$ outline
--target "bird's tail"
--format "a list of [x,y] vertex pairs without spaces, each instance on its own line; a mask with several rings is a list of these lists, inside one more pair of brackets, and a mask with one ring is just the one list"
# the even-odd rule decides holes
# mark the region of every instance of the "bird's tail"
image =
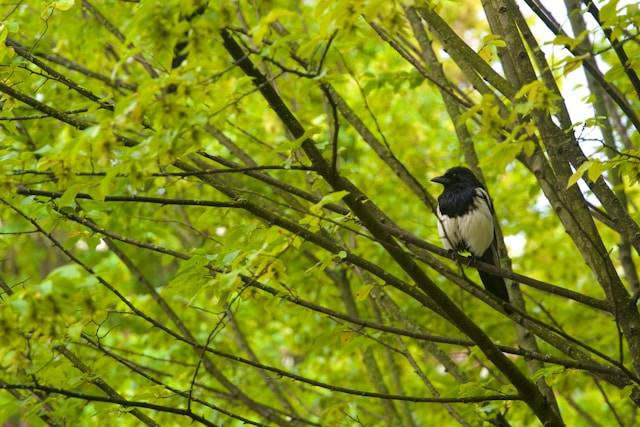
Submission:
[[[505,283],[502,277],[494,275],[478,270],[482,282],[486,289],[494,295],[507,302],[509,302],[509,297]],[[483,262],[497,266],[496,258],[494,255],[493,247],[489,247],[479,259]]]

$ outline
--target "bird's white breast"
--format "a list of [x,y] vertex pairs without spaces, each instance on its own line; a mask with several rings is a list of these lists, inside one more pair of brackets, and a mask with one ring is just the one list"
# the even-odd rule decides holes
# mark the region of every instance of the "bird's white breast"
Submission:
[[472,254],[476,256],[481,256],[492,243],[494,234],[493,222],[488,194],[482,188],[476,188],[476,195],[473,199],[473,205],[469,211],[463,215],[455,217],[450,217],[441,213],[439,207],[437,211],[438,221],[438,232],[445,248],[449,250],[457,250],[460,246],[467,247]]

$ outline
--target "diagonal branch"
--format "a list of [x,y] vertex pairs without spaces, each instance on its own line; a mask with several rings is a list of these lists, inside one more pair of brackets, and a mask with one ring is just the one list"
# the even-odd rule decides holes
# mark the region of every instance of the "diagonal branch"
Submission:
[[0,382],[0,389],[9,390],[19,390],[42,391],[53,394],[58,394],[66,397],[78,399],[90,402],[96,402],[113,403],[128,408],[146,408],[155,410],[161,412],[171,413],[186,416],[208,427],[216,427],[216,425],[210,422],[203,417],[186,410],[169,406],[165,406],[139,401],[135,401],[96,395],[91,395],[54,387],[38,384],[13,384]]
[[[289,293],[281,292],[251,277],[241,274],[240,277],[244,283],[278,298],[325,315],[367,328],[379,330],[384,332],[416,339],[420,341],[463,346],[474,346],[473,342],[468,340],[431,334],[421,331],[410,325],[409,329],[402,329],[351,316],[305,300]],[[560,365],[573,369],[585,370],[615,376],[624,376],[624,372],[587,360],[582,361],[563,359],[546,354],[529,351],[519,348],[501,345],[497,347],[505,353],[523,356],[529,358]],[[179,259],[185,260],[190,259],[190,255],[132,239],[101,228],[91,221],[66,212],[58,208],[57,212],[71,220],[80,223],[95,232],[112,239],[121,241],[134,246],[175,257]],[[400,315],[399,309],[390,307],[391,302],[388,298],[378,297],[386,309]],[[577,349],[568,352],[575,356]],[[406,319],[401,321],[406,323]]]
[[117,78],[113,79],[104,74],[91,70],[58,54],[40,52],[36,52],[34,55],[79,73],[93,79],[98,80],[115,89],[120,89],[120,88],[132,91],[136,91],[138,86],[134,83],[127,82]]
[[[147,367],[143,368],[131,361],[127,360],[111,351],[108,350],[105,345],[95,341],[89,336],[83,332],[82,338],[89,343],[89,347],[98,350],[112,358],[127,368],[153,383],[164,387],[169,391],[183,397],[187,397],[187,393],[170,386],[158,380],[145,372],[144,369],[148,370],[152,368]],[[265,424],[258,423],[236,414],[230,412],[224,409],[196,397],[192,397],[194,401],[214,410],[230,417],[238,420],[245,424],[266,427]]]
[[[86,129],[95,124],[83,119],[73,117],[69,114],[58,110],[44,104],[34,98],[15,90],[11,87],[1,82],[0,83],[0,91],[8,95],[13,98],[18,100],[49,116],[51,116],[80,130]],[[117,140],[121,141],[125,146],[130,147],[139,144],[135,141],[122,135],[114,134]]]
[[[230,202],[189,199],[175,199],[139,196],[105,196],[104,202],[138,202],[168,205],[205,206],[211,207],[244,209],[270,221],[277,220],[277,224],[294,233],[303,236],[310,236],[311,241],[328,250],[340,252],[345,249],[331,243],[325,238],[312,233],[300,226],[282,218],[275,216],[271,213],[246,200],[239,200]],[[611,309],[607,302],[555,285],[503,269],[487,263],[477,261],[473,266],[482,271],[494,274],[543,291],[579,302],[586,305],[609,313]],[[419,238],[410,233],[395,227],[384,226],[386,232],[413,246],[462,263],[469,263],[465,257],[450,254],[447,250]],[[54,199],[62,197],[63,193],[40,190],[29,189],[22,187],[17,190],[17,194],[42,196]],[[374,265],[366,262],[361,258],[356,257],[358,265],[385,280],[381,269],[377,268],[372,271],[368,269]],[[90,195],[78,192],[76,199],[93,199]],[[416,253],[417,258],[431,265],[430,259],[422,257]],[[346,260],[350,263],[351,255],[348,251]],[[190,168],[191,173],[197,176],[197,170]],[[178,163],[179,167],[187,168],[186,164]],[[392,278],[390,283],[400,283]],[[372,239],[381,244],[381,239]],[[316,197],[318,202],[321,197]]]
[[16,53],[46,72],[52,78],[62,83],[88,99],[98,104],[103,108],[113,112],[114,109],[113,103],[102,100],[101,98],[90,91],[82,87],[67,77],[53,69],[43,62],[41,61],[22,45],[16,41],[8,37],[4,40],[6,45],[14,49]]
[[[507,358],[499,351],[484,332],[452,302],[449,298],[436,284],[432,282],[414,261],[406,255],[395,241],[387,240],[382,245],[400,267],[412,278],[421,291],[430,297],[439,309],[445,312],[449,320],[460,330],[472,339],[489,359],[506,375],[522,396],[524,400],[542,422],[551,425],[563,425],[562,421],[548,405],[545,398],[531,381]],[[302,147],[315,168],[336,191],[345,191],[349,193],[344,199],[348,206],[376,238],[386,239],[386,234],[380,223],[371,210],[371,202],[351,182],[340,176],[332,176],[326,161],[309,138],[302,140]],[[244,53],[229,31],[225,29],[221,33],[225,47],[244,73],[253,79],[255,86],[260,88],[260,92],[287,128],[294,138],[304,138],[305,130],[264,76]]]
[[[126,400],[113,388],[101,378],[91,371],[91,370],[79,357],[62,345],[59,345],[53,348],[73,364],[73,366],[85,374],[90,378],[90,382],[105,392],[111,399],[123,401]],[[130,413],[146,425],[152,427],[159,427],[159,424],[136,408],[133,408]]]
[[604,32],[607,38],[619,59],[621,64],[631,83],[636,93],[637,99],[640,99],[640,79],[632,65],[630,60],[619,40],[612,38],[612,29],[604,25],[600,18],[600,10],[594,2],[593,0],[583,0],[583,3],[586,5],[589,12],[593,17]]
[[62,112],[46,105],[35,99],[15,90],[4,83],[0,82],[0,91],[10,96],[11,97],[20,101],[49,116],[53,117],[74,127],[81,130],[85,129],[92,125],[90,122],[74,117],[67,113]]
[[[637,130],[640,131],[640,118],[637,113],[616,87],[607,82],[603,74],[599,71],[595,62],[592,58],[586,58],[583,62],[586,71],[590,73],[598,84],[602,86],[605,91],[627,116]],[[562,29],[561,25],[556,21],[548,10],[541,4],[539,0],[525,0],[525,2],[531,9],[556,36],[568,36]],[[571,52],[575,57],[579,57],[588,53],[565,44],[565,48]]]

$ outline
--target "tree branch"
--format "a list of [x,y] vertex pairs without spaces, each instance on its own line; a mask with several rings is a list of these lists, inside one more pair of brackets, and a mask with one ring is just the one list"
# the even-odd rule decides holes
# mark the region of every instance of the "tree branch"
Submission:
[[[175,199],[141,196],[106,196],[102,201],[107,202],[121,202],[144,203],[148,203],[166,205],[209,206],[207,207],[230,208],[243,208],[243,201],[229,202],[185,199]],[[53,199],[57,199],[63,196],[64,193],[30,189],[22,187],[15,192],[22,195],[44,196]],[[75,196],[76,199],[85,199],[94,200],[91,195],[84,193],[77,193]]]
[[[618,89],[605,80],[604,76],[599,71],[596,67],[595,60],[587,58],[582,62],[585,68],[603,88],[605,91],[627,116],[637,130],[640,131],[640,118]],[[560,35],[568,37],[559,24],[545,7],[537,0],[524,0],[531,9],[556,36]],[[565,48],[571,52],[576,57],[590,53],[575,49],[565,44]]]
[[13,384],[0,382],[0,389],[9,390],[19,390],[42,391],[53,394],[57,394],[71,398],[83,400],[90,402],[100,402],[117,404],[127,408],[146,408],[155,410],[159,412],[171,413],[186,416],[200,423],[209,427],[215,427],[216,425],[210,422],[203,417],[186,410],[168,406],[164,406],[145,402],[119,399],[110,397],[86,394],[64,389],[37,384]]
[[596,4],[591,0],[583,0],[583,3],[586,5],[589,12],[593,17],[604,32],[606,37],[610,43],[619,59],[622,66],[630,81],[632,86],[635,90],[637,99],[640,99],[640,79],[636,73],[621,43],[616,39],[612,39],[612,30],[609,28],[604,26],[600,18],[600,11]]
[[[53,348],[73,364],[73,366],[85,374],[90,378],[90,382],[105,392],[105,394],[115,401],[127,401],[120,394],[102,379],[94,373],[92,373],[90,368],[86,365],[72,352],[62,345],[59,345]],[[152,419],[137,409],[135,408],[131,410],[131,414],[137,418],[146,425],[152,427],[159,427],[160,425]]]
[[[533,383],[508,359],[497,349],[486,334],[453,303],[443,291],[432,282],[420,268],[401,249],[397,243],[388,240],[383,246],[400,267],[411,277],[419,288],[435,302],[436,306],[446,313],[447,317],[459,329],[473,340],[483,352],[510,380],[521,394],[523,399],[544,424],[562,425],[562,421],[548,406],[544,397]],[[343,190],[349,193],[344,199],[348,206],[376,238],[384,239],[387,235],[370,209],[368,199],[350,182],[339,176],[332,176],[326,162],[310,139],[304,139],[301,146],[314,166],[329,184],[337,191]],[[256,87],[260,87],[263,96],[288,129],[294,138],[304,138],[305,130],[273,88],[267,84],[264,76],[245,55],[228,30],[222,30],[221,34],[225,47],[247,76],[251,77]]]
[[[240,277],[244,283],[287,301],[326,315],[358,325],[401,336],[405,336],[427,342],[458,345],[463,346],[473,346],[474,342],[467,340],[441,336],[384,325],[345,314],[313,303],[287,293],[283,293],[252,278],[241,273]],[[538,353],[518,348],[501,345],[497,347],[503,352],[543,361],[549,363],[562,365],[568,368],[585,370],[615,376],[626,375],[622,371],[595,363],[589,360],[581,361],[576,361],[558,358],[547,354]],[[56,210],[61,214],[72,220],[82,224],[96,232],[131,245],[176,257],[185,260],[191,258],[186,254],[135,240],[100,228],[91,221],[76,216],[57,209]],[[577,351],[568,351],[575,357]]]
[[37,58],[23,46],[19,43],[11,38],[7,37],[5,41],[6,45],[14,49],[16,53],[43,70],[54,79],[62,83],[68,87],[74,90],[86,98],[100,105],[101,107],[110,111],[114,111],[114,107],[112,102],[108,102],[103,100],[98,96],[77,84],[70,79],[55,70]]

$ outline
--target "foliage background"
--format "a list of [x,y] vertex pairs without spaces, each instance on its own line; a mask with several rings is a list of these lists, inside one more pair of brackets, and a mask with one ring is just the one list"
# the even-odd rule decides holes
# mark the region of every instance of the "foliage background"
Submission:
[[[518,394],[514,387],[477,347],[435,344],[362,327],[286,301],[283,295],[382,324],[453,338],[465,338],[449,322],[346,258],[347,251],[332,253],[243,208],[246,201],[298,224],[409,283],[413,281],[378,242],[351,231],[368,234],[355,216],[325,209],[327,204],[342,206],[343,197],[315,172],[294,168],[311,165],[300,148],[305,138],[294,138],[226,51],[219,31],[228,26],[273,83],[326,160],[332,156],[335,121],[323,84],[330,84],[380,143],[430,195],[418,198],[341,114],[337,142],[338,169],[399,226],[428,242],[437,243],[436,221],[427,201],[441,190],[428,179],[469,160],[438,88],[379,36],[371,21],[394,39],[418,46],[405,10],[412,2],[380,1],[141,1],[17,1],[0,5],[0,79],[2,83],[0,141],[2,199],[0,239],[2,274],[0,384],[44,385],[89,395],[156,404],[164,408],[133,408],[36,389],[0,391],[0,420],[33,424],[90,425],[183,424],[193,413],[217,425],[239,425],[243,423],[205,404],[260,423],[303,420],[324,425],[419,425],[490,422],[503,413],[512,425],[537,425],[533,412],[519,400],[445,404],[360,397],[318,387],[224,357],[209,355],[215,369],[202,366],[203,352],[150,325],[97,279],[109,284],[148,317],[187,337],[157,301],[160,297],[175,312],[195,341],[220,351],[330,385],[391,395],[461,397]],[[533,124],[522,135],[508,130],[530,122],[517,116],[539,109],[554,113],[556,96],[543,86],[527,86],[510,100],[507,116],[500,116],[494,99],[480,96],[436,38],[434,46],[453,88],[475,104],[457,123],[468,128],[508,246],[513,271],[604,301],[607,297],[533,175],[515,156],[532,149],[537,132]],[[581,370],[550,364],[530,372],[523,357],[508,355],[534,382],[543,378],[553,390],[566,425],[633,425],[637,415],[630,385],[620,388]],[[522,287],[529,315],[618,360],[620,334],[611,314],[533,287]],[[605,151],[600,119],[573,123],[591,162],[573,176],[573,184],[586,172],[591,180],[619,172],[616,189],[624,192],[631,218],[638,220],[638,133],[624,113],[614,136],[618,154]],[[498,53],[507,44],[490,31],[480,3],[442,1],[431,6],[485,60],[501,72]],[[465,292],[426,264],[421,264],[429,276],[497,344],[519,347],[522,339],[509,316]],[[640,56],[637,40],[638,4],[599,3],[605,28],[618,31],[634,69]],[[639,111],[633,86],[599,26],[592,24],[588,33],[606,78]],[[316,203],[305,201],[239,172],[210,174],[219,187],[208,185],[201,175],[188,174],[180,164],[207,170],[270,165],[278,167],[260,172],[317,196]],[[581,63],[561,50],[567,39],[538,39],[556,48],[549,61],[558,84],[582,71]],[[600,237],[631,296],[638,288],[620,261],[620,234],[597,222]],[[108,201],[107,196],[143,196],[184,201],[180,204]],[[239,206],[198,206],[198,201],[229,201],[229,193]],[[569,359],[557,349],[540,340],[539,352]],[[253,278],[277,291],[278,297],[249,284],[242,277]],[[606,211],[582,180],[579,185],[587,200]],[[436,352],[457,365],[458,375],[446,371]],[[439,260],[460,278],[460,267],[445,258]],[[30,105],[6,90],[7,86],[37,102]],[[295,54],[307,62],[307,70],[289,56],[295,43]],[[54,239],[77,258],[75,262],[52,244]],[[596,101],[592,92],[586,99],[570,100],[590,106]],[[37,196],[32,190],[60,192],[56,197]],[[177,51],[187,57],[177,68],[172,66]],[[59,72],[61,77],[38,66],[33,57]],[[478,284],[476,271],[464,267],[469,278]],[[122,243],[118,236],[151,246]],[[627,345],[623,362],[632,369]],[[538,21],[522,3],[530,22]],[[167,412],[165,408],[181,408],[182,414]]]

